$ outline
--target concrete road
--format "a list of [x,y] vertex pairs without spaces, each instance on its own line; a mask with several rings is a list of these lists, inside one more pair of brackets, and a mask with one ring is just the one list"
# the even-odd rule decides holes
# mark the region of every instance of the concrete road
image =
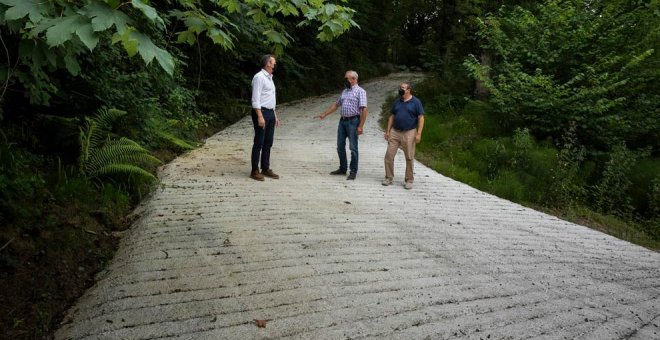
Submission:
[[252,131],[249,117],[208,139],[203,147],[179,158],[162,168],[162,187],[136,211],[140,217],[126,235],[114,261],[72,309],[56,335],[56,339],[254,339],[277,338],[312,339],[447,339],[451,338],[494,339],[547,338],[626,339],[660,339],[660,254],[490,195],[443,176],[418,163],[414,190],[403,189],[403,154],[397,155],[394,186],[382,187],[385,142],[376,122],[386,96],[394,94],[400,81],[411,76],[399,74],[362,84],[368,92],[370,113],[360,144],[360,163],[357,181],[327,174],[338,167],[335,143],[338,113],[323,120],[313,119],[334,100],[339,92],[278,107],[282,125],[276,132],[271,165],[282,179],[257,182],[248,178]]

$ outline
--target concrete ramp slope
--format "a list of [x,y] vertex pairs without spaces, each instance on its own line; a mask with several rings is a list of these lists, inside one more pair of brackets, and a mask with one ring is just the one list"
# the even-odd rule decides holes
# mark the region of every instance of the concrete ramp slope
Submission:
[[404,158],[400,151],[395,163],[395,184],[383,187],[385,142],[377,123],[383,101],[395,93],[401,80],[420,77],[413,74],[395,74],[361,84],[367,90],[370,112],[360,143],[359,173],[355,182],[328,173],[338,167],[336,144],[338,112],[322,120],[312,118],[333,103],[339,92],[278,106],[282,124],[276,131],[271,164],[282,179],[258,182],[248,178],[253,131],[249,116],[207,140],[204,146],[182,156],[162,168],[160,188],[138,208],[139,217],[124,238],[113,262],[98,277],[98,282],[72,308],[56,334],[56,339],[435,339],[465,338],[474,339],[573,338],[596,339],[660,339],[660,254],[604,234],[481,192],[416,163],[414,190],[403,189]]

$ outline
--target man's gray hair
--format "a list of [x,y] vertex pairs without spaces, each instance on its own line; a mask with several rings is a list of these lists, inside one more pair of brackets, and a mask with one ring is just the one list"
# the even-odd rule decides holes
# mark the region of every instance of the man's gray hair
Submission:
[[357,81],[358,79],[358,73],[352,70],[350,70],[345,73],[347,73],[351,76],[354,77]]
[[266,54],[262,56],[261,61],[261,66],[262,68],[266,66],[272,57],[273,59],[274,57],[274,56],[270,54]]

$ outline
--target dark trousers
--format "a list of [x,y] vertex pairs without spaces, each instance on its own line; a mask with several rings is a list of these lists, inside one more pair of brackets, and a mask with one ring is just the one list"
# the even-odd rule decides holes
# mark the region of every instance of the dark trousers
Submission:
[[[340,170],[345,171],[348,169],[351,173],[357,173],[358,169],[359,154],[358,151],[358,139],[357,128],[359,125],[360,120],[359,115],[351,119],[340,119],[338,126],[337,139],[337,150],[340,162]],[[349,147],[351,155],[350,165],[348,165],[346,150],[346,139],[349,139]]]
[[259,162],[261,159],[261,168],[264,172],[270,168],[270,151],[273,144],[275,127],[275,115],[274,110],[262,108],[262,114],[265,121],[265,125],[263,128],[258,126],[258,117],[256,111],[252,109],[252,120],[255,133],[251,156],[252,171],[259,169]]

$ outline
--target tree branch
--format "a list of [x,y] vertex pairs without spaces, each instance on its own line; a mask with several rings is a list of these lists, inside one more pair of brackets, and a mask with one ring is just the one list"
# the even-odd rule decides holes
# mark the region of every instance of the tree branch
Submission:
[[15,238],[13,238],[11,239],[3,245],[0,249],[0,251],[4,250],[9,244],[13,242]]
[[201,48],[200,46],[198,34],[195,35],[197,41],[196,44],[198,48],[198,71],[197,88],[197,92],[199,92],[200,88],[202,68],[202,64]]
[[9,52],[7,47],[2,37],[2,33],[0,30],[0,41],[5,50],[7,59],[7,76],[4,84],[3,87],[2,93],[0,95],[0,103],[1,103],[8,88],[9,84],[9,80],[11,76],[11,62]]

